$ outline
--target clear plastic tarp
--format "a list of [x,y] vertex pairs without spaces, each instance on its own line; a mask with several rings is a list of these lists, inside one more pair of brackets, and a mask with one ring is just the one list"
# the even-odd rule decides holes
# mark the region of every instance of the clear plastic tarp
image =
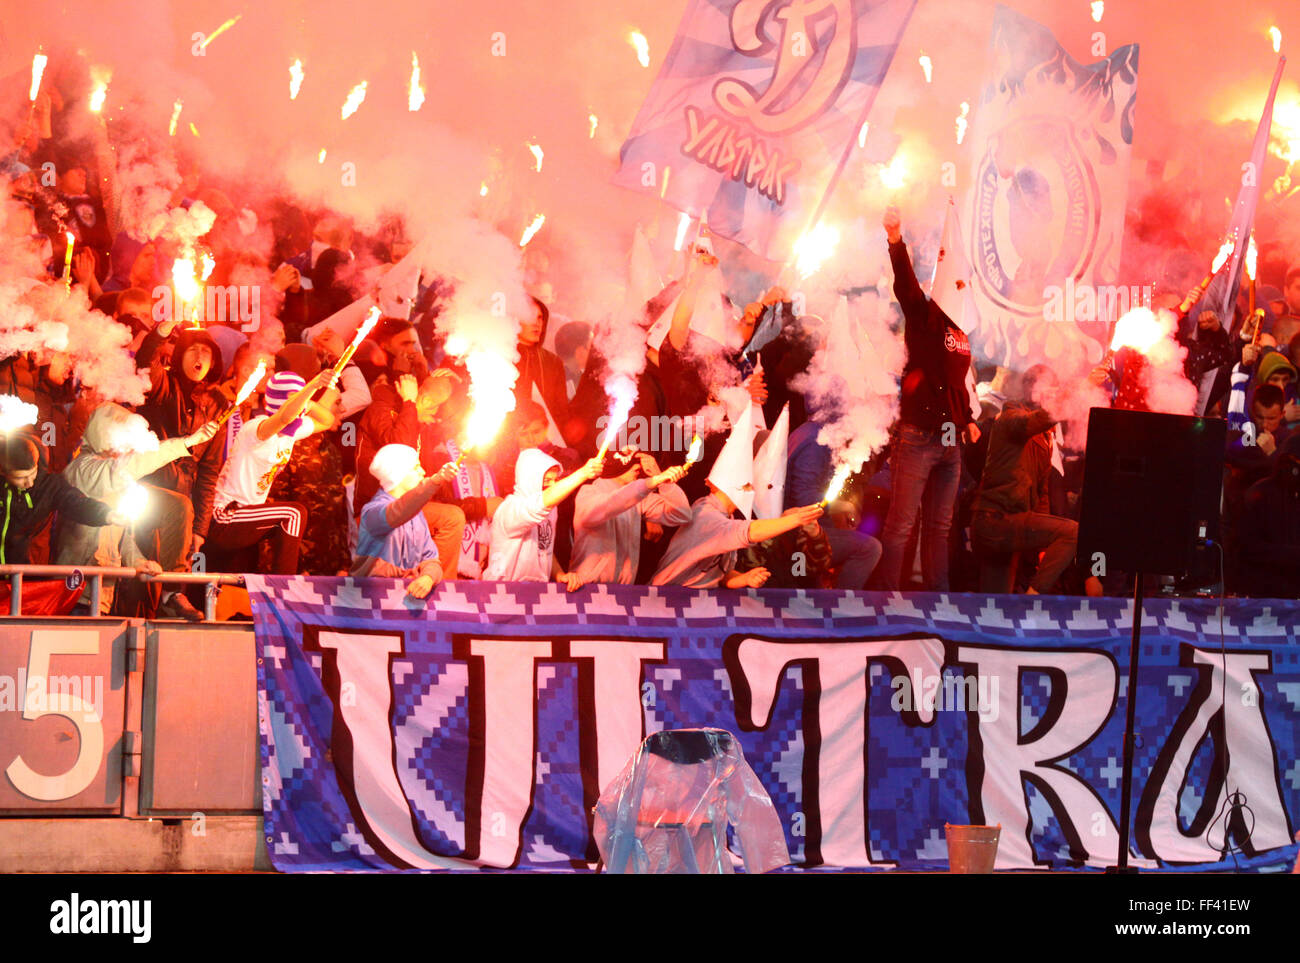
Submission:
[[645,740],[616,780],[604,789],[595,808],[595,837],[607,873],[735,873],[735,857],[727,849],[727,827],[732,826],[746,873],[764,873],[791,862],[781,822],[768,795],[745,760],[737,740],[728,731],[717,729],[689,729],[655,733]]

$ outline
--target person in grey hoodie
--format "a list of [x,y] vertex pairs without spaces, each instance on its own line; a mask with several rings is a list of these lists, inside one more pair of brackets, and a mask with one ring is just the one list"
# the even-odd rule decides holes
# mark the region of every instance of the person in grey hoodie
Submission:
[[665,527],[682,526],[691,520],[692,512],[686,496],[676,483],[689,468],[684,464],[661,471],[651,455],[630,448],[613,454],[604,476],[583,486],[575,497],[574,542],[570,568],[586,584],[594,582],[633,584],[638,571],[643,519]]
[[[84,495],[116,507],[130,486],[175,460],[188,456],[191,449],[209,441],[216,434],[216,421],[209,421],[192,434],[157,441],[144,418],[115,403],[104,403],[93,411],[84,433],[78,454],[63,472],[64,478]],[[56,564],[134,567],[143,572],[161,572],[157,559],[148,560],[127,530],[118,525],[92,526],[70,519],[64,522],[56,552]],[[182,595],[166,594],[160,612],[192,620],[198,613]],[[167,516],[156,519],[154,525],[164,531],[168,525],[182,525],[185,519],[154,505],[151,512]],[[109,613],[116,590],[110,581],[101,592],[99,615]],[[81,600],[89,602],[89,585]],[[178,540],[188,533],[175,533]]]

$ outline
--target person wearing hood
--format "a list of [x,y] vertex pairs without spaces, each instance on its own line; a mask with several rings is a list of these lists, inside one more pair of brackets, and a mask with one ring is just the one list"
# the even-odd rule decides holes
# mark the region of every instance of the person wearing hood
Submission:
[[[169,366],[153,366],[153,361],[173,336],[180,319],[174,318],[160,322],[144,337],[135,359],[137,370],[150,375],[151,383],[143,404],[137,409],[159,440],[191,436],[204,424],[220,417],[226,406],[217,388],[224,366],[218,346],[203,329],[189,329],[176,335]],[[200,551],[208,533],[217,478],[221,470],[224,446],[220,438],[194,446],[187,455],[172,461],[140,480],[152,488],[151,497],[159,518],[181,516],[185,521],[178,531],[170,526],[165,531],[148,524],[136,527],[136,540],[145,552],[158,539],[158,561],[166,571],[179,571],[191,553]]]
[[661,472],[652,455],[629,448],[613,454],[601,477],[583,486],[575,498],[574,531],[571,570],[586,584],[597,582],[633,584],[639,567],[643,521],[667,527],[681,526],[691,520],[691,510],[685,495],[676,483],[688,469],[683,464]]
[[49,473],[42,461],[37,443],[27,433],[0,437],[0,472],[3,476],[2,510],[4,518],[0,522],[0,564],[29,564],[28,547],[33,535],[47,524],[56,511],[61,519],[90,527],[126,524],[127,519],[104,502],[84,496],[61,475]]
[[1238,551],[1242,590],[1253,597],[1300,598],[1300,434],[1293,434],[1281,445],[1270,475],[1252,486],[1246,493],[1240,519]]
[[533,297],[534,315],[521,321],[517,342],[519,376],[515,386],[516,407],[529,400],[543,405],[560,436],[551,442],[569,444],[575,443],[580,434],[580,425],[571,425],[569,395],[564,364],[557,355],[544,347],[549,323],[549,310],[541,300]]
[[558,505],[585,483],[601,475],[603,461],[593,458],[562,480],[560,462],[536,449],[524,449],[516,460],[514,492],[501,502],[492,518],[489,559],[483,578],[490,581],[548,581],[553,577],[573,591],[583,583],[576,573],[561,571],[554,557]]
[[308,382],[290,371],[276,373],[267,384],[264,403],[268,414],[252,418],[240,429],[215,488],[210,545],[226,553],[248,548],[268,538],[272,548],[272,568],[273,574],[296,575],[307,510],[298,502],[272,502],[267,499],[275,477],[292,456],[294,444],[322,427],[303,413],[317,393],[332,390],[336,377],[332,369],[325,369]]
[[[735,568],[741,550],[777,537],[819,519],[824,512],[820,504],[789,509],[776,518],[749,520],[755,496],[753,481],[753,406],[746,409],[732,430],[705,483],[709,493],[692,504],[690,521],[676,531],[651,581],[652,585],[676,585],[694,588],[760,588],[771,575],[765,567],[754,568],[742,573]],[[746,517],[734,518],[737,510]]]
[[444,573],[437,548],[422,510],[443,484],[453,478],[455,470],[450,461],[434,476],[426,476],[417,451],[408,445],[390,444],[380,449],[370,463],[369,470],[380,483],[380,489],[362,510],[356,552],[350,574],[354,576],[394,577],[407,580],[407,595],[422,600],[443,578]]
[[[168,439],[159,443],[155,450],[134,450],[133,445],[150,436],[145,419],[112,402],[96,407],[87,424],[79,454],[64,471],[62,476],[82,494],[116,507],[127,490],[141,478],[188,454],[189,450],[210,440],[217,431],[216,422],[209,422],[189,436]],[[103,526],[89,525],[69,519],[63,522],[55,557],[56,565],[133,566],[140,571],[161,572],[161,566],[141,552],[130,530],[112,525]],[[203,617],[181,593],[169,593],[162,598],[159,614],[197,621]],[[113,604],[115,584],[108,580],[102,589],[99,614],[108,614]],[[156,520],[160,529],[181,524],[182,519],[173,516]],[[87,585],[81,601],[89,602],[91,588]],[[180,534],[169,534],[168,539],[180,538]]]
[[899,211],[890,206],[883,218],[894,275],[894,292],[903,312],[907,362],[901,378],[901,411],[896,445],[891,463],[892,496],[882,537],[883,553],[879,568],[881,588],[895,590],[904,586],[904,554],[912,530],[920,517],[924,589],[945,592],[949,586],[949,536],[960,482],[961,454],[958,438],[973,444],[979,437],[973,421],[967,384],[971,357],[969,341],[962,329],[932,298],[927,298],[918,282],[901,231]]

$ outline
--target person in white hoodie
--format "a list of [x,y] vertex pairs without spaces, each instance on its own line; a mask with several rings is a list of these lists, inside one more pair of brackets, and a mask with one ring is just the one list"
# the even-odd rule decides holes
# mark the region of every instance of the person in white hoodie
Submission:
[[557,516],[556,506],[580,487],[600,474],[604,460],[593,458],[565,478],[560,479],[561,465],[557,460],[537,449],[531,448],[520,452],[516,462],[514,492],[502,501],[492,519],[489,560],[482,579],[494,581],[548,581],[553,577],[572,591],[581,586],[582,580],[573,572],[565,573],[558,565],[554,557]]
[[675,484],[689,468],[682,464],[661,472],[652,455],[629,448],[614,454],[604,476],[583,486],[575,498],[574,541],[570,569],[586,584],[598,581],[633,585],[639,567],[643,520],[667,527],[684,525],[692,519],[692,513],[686,494]]
[[[144,418],[112,402],[98,406],[88,421],[78,454],[62,473],[68,482],[87,496],[117,507],[122,497],[134,483],[211,439],[217,431],[216,421],[210,421],[191,434],[157,441]],[[55,554],[55,564],[135,567],[142,572],[161,572],[158,562],[148,560],[138,548],[133,533],[115,524],[94,528],[65,519]],[[163,598],[159,614],[197,621],[203,617],[181,593],[168,592]],[[99,614],[109,613],[116,589],[110,580],[102,588]],[[81,600],[89,602],[89,584]]]

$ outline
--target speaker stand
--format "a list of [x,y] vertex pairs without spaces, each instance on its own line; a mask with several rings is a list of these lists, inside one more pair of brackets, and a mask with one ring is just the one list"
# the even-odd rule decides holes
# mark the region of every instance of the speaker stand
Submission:
[[1135,579],[1134,603],[1127,691],[1126,696],[1126,711],[1121,782],[1121,810],[1119,832],[1118,864],[1105,869],[1106,874],[1117,874],[1136,875],[1139,869],[1128,865],[1128,852],[1135,730],[1136,699],[1139,661],[1143,594],[1143,573],[1137,571]]

